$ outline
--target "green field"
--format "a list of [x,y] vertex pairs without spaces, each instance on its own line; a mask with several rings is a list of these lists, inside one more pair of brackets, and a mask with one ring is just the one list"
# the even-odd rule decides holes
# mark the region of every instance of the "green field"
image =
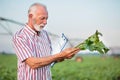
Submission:
[[[119,57],[103,56],[98,55],[96,56],[86,55],[82,55],[83,61],[81,62],[76,62],[74,59],[74,58],[71,60],[66,60],[66,61],[55,64],[53,68],[50,70],[52,70],[52,74],[53,80],[120,80],[120,59]],[[0,54],[0,80],[16,80],[17,63],[17,60],[15,55],[9,55],[3,54],[5,55]]]
[[16,74],[17,72],[16,73],[17,69],[17,61],[15,60],[17,60],[15,55],[1,54],[0,55],[0,80],[17,80],[16,78]]

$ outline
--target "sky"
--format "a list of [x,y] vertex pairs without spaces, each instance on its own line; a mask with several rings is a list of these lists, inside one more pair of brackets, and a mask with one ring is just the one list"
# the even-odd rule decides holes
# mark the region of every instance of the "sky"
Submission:
[[[62,33],[64,33],[67,37],[72,38],[76,38],[85,39],[89,37],[91,35],[97,30],[103,34],[103,35],[101,38],[105,43],[108,47],[115,46],[120,46],[120,0],[0,0],[0,17],[2,17],[18,21],[19,22],[26,23],[28,18],[27,17],[27,12],[30,5],[36,2],[42,3],[43,4],[47,6],[48,11],[49,15],[48,22],[45,28],[46,30],[55,34],[59,35]],[[0,35],[0,47],[2,50],[4,44],[6,44],[7,45],[11,40],[6,39],[10,37]],[[9,27],[9,29],[14,33],[19,29],[18,26],[13,26],[15,25]],[[4,31],[0,26],[0,32],[4,32]]]

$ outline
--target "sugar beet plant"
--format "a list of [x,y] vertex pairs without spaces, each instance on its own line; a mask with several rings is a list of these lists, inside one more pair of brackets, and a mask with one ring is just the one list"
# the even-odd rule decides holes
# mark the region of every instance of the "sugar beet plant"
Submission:
[[98,32],[98,30],[96,30],[96,32],[94,34],[89,37],[87,37],[89,38],[85,40],[81,43],[76,46],[76,48],[80,48],[82,50],[86,50],[87,49],[91,51],[97,51],[102,54],[104,54],[108,52],[109,50],[104,44],[101,40],[100,42],[99,35],[102,36],[102,33]]

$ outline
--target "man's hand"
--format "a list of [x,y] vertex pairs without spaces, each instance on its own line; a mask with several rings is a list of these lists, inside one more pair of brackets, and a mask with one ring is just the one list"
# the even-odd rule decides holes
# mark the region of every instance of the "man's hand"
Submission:
[[65,59],[71,59],[74,55],[80,51],[80,49],[78,48],[68,48],[64,50],[60,53],[64,60]]
[[80,49],[78,49],[73,52],[71,53],[73,54],[69,54],[66,59],[71,59],[74,55],[80,51]]

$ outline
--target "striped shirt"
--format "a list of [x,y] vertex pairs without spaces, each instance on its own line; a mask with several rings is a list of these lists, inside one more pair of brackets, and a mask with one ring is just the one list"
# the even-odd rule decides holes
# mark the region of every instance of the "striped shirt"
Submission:
[[24,62],[25,60],[26,59],[30,57],[45,57],[51,55],[51,46],[49,38],[47,32],[44,30],[41,31],[38,37],[37,33],[33,30],[27,25],[26,24],[23,28],[14,35],[13,40],[14,46],[18,60],[18,80],[52,80],[51,78],[50,65],[42,67],[42,68],[33,69],[29,66]]

